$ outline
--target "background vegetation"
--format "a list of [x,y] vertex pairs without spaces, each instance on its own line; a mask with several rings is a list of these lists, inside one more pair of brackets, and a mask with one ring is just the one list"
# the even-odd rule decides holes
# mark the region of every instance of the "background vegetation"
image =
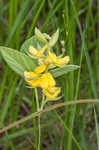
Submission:
[[[69,73],[62,77],[57,79],[57,84],[62,87],[62,94],[65,96],[59,102],[83,99],[95,99],[99,97],[99,0],[32,0],[0,0],[0,46],[5,46],[20,50],[21,44],[27,39],[34,35],[34,28],[37,27],[43,32],[50,34],[50,35],[55,32],[58,27],[60,30],[60,34],[59,39],[55,48],[56,54],[60,54],[65,48],[65,55],[70,55],[70,64],[80,65],[80,69],[74,72]],[[90,104],[78,104],[80,105],[69,106],[63,107],[56,110],[48,113],[44,113],[41,117],[41,127],[42,131],[41,140],[41,149],[52,150],[95,150],[99,150],[99,133],[98,135],[99,106],[98,104],[94,105]],[[18,120],[36,111],[35,100],[33,92],[31,89],[27,89],[23,80],[9,68],[0,55],[0,128],[2,128],[13,122]],[[37,120],[33,119],[21,124],[18,126],[7,131],[3,134],[0,135],[0,150],[16,150],[20,149],[25,150],[37,150]]]

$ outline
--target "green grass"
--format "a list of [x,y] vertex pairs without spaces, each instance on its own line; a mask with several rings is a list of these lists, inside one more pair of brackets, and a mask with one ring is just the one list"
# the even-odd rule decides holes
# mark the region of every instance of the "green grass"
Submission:
[[[18,50],[19,52],[22,43],[33,35],[35,27],[38,27],[43,32],[50,34],[50,35],[55,32],[58,27],[60,29],[60,33],[58,42],[55,49],[57,54],[61,54],[61,47],[65,48],[65,55],[70,55],[70,64],[75,64],[80,66],[79,70],[69,73],[57,79],[57,84],[62,87],[62,93],[64,96],[60,102],[65,101],[77,100],[82,99],[94,99],[99,97],[99,60],[98,56],[99,52],[99,28],[98,30],[99,22],[99,0],[97,0],[97,5],[94,0],[72,1],[74,0],[61,0],[63,1],[56,0],[52,1],[48,0],[27,0],[8,0],[0,0],[0,46],[7,46]],[[88,150],[99,149],[99,125],[98,120],[99,104],[77,104],[79,105],[66,106],[66,107],[57,109],[57,111],[52,111],[41,115],[41,149],[69,150]],[[31,89],[27,89],[25,84],[22,78],[17,75],[8,67],[0,55],[0,129],[36,111],[35,98],[34,93]],[[23,123],[16,127],[9,130],[3,135],[0,138],[0,146],[1,150],[15,150],[20,149],[24,150],[28,146],[34,147],[37,150],[38,136],[38,123],[36,118],[31,121],[29,119],[27,122]],[[64,40],[64,46],[61,45],[61,40]]]

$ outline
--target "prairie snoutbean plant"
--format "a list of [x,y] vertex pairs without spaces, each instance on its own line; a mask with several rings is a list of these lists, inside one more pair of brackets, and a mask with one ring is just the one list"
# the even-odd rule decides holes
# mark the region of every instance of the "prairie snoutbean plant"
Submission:
[[44,98],[41,104],[41,108],[40,108],[38,99],[36,102],[37,102],[37,110],[41,110],[48,100],[57,100],[61,98],[62,97],[58,97],[61,91],[61,88],[56,86],[55,76],[56,77],[57,77],[79,68],[79,66],[75,65],[68,65],[69,59],[70,59],[69,56],[61,57],[64,55],[56,56],[56,55],[53,51],[53,47],[56,43],[58,39],[59,34],[59,30],[58,30],[51,36],[45,33],[41,33],[36,27],[35,30],[35,35],[31,38],[26,41],[25,42],[22,46],[21,48],[21,52],[16,51],[12,49],[5,47],[1,47],[1,53],[3,57],[10,67],[17,73],[23,77],[28,84],[29,84],[31,88],[36,88],[40,87],[44,96]]
[[[17,51],[10,48],[4,47],[0,47],[0,50],[2,55],[4,59],[11,68],[18,74],[25,79],[26,83],[28,83],[30,89],[31,88],[35,88],[35,94],[37,107],[37,111],[39,111],[43,110],[43,108],[48,101],[57,100],[58,100],[62,97],[58,95],[61,94],[61,88],[59,87],[57,87],[56,83],[55,78],[65,74],[71,71],[73,71],[79,68],[79,66],[75,65],[69,65],[68,63],[70,59],[69,56],[67,56],[63,57],[64,54],[57,56],[56,55],[53,51],[53,47],[56,43],[58,39],[59,34],[59,30],[58,30],[51,36],[45,33],[41,33],[36,27],[35,29],[35,35],[31,38],[25,41],[22,46],[20,52]],[[37,88],[41,88],[42,90],[42,101],[39,101]],[[38,150],[40,149],[40,133],[41,135],[40,128],[40,114],[39,116],[39,139]]]

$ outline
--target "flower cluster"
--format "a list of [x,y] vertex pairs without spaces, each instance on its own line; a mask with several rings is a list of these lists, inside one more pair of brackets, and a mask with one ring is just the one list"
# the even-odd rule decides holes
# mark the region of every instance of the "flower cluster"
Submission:
[[29,53],[33,58],[38,60],[39,66],[36,67],[33,72],[29,72],[25,71],[24,74],[25,79],[28,84],[35,88],[36,87],[41,87],[44,94],[50,99],[55,99],[59,94],[61,90],[60,87],[56,87],[56,83],[55,80],[50,72],[49,72],[51,68],[60,67],[68,63],[69,61],[69,56],[65,56],[64,58],[60,58],[56,56],[56,54],[51,51],[48,44],[46,44],[39,50],[37,50],[32,46],[29,47]]

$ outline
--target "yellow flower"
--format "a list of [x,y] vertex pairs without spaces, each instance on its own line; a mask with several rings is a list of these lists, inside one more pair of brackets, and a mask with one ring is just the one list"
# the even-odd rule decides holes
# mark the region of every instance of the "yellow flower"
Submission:
[[37,50],[32,46],[29,47],[29,51],[32,55],[37,57],[37,58],[41,56],[43,56],[44,51],[45,51],[48,46],[46,44],[45,46],[40,49],[41,50]]
[[43,64],[42,65],[35,68],[34,71],[35,72],[26,72],[25,70],[24,75],[25,79],[27,83],[31,85],[33,87],[40,87],[42,88],[45,95],[51,99],[53,99],[57,97],[57,96],[60,92],[60,88],[56,87],[55,88],[56,83],[51,73],[47,72],[48,73],[40,74],[46,70],[46,66],[47,65]]
[[64,58],[59,58],[55,55],[57,54],[51,53],[53,52],[48,51],[48,55],[51,62],[55,64],[56,66],[60,66],[68,63],[69,61],[69,56],[65,56]]
[[43,90],[45,95],[49,98],[51,99],[55,99],[57,97],[61,90],[59,87],[54,87],[52,88],[47,90]]
[[40,78],[36,78],[38,79],[30,80],[25,79],[28,84],[29,84],[33,87],[39,87],[40,85]]
[[39,75],[34,72],[27,72],[25,71],[24,73],[25,81],[29,84],[34,87],[36,87],[40,85],[40,81],[38,77],[38,76]]
[[52,75],[50,75],[52,74],[48,72],[48,73],[43,74],[40,78],[41,83],[40,84],[40,85],[42,88],[45,95],[51,99],[53,99],[57,97],[57,96],[60,92],[60,88],[56,87],[55,88],[56,83]]
[[41,81],[40,86],[44,89],[48,89],[55,86],[56,84],[56,83],[52,75],[50,75],[52,74],[48,72],[48,73],[43,74],[40,78]]
[[[50,89],[54,87],[55,87],[56,83],[52,75],[50,75],[52,74],[48,72],[48,73],[41,74],[43,75],[37,77],[37,76],[38,74],[33,73],[35,72],[24,72],[24,75],[26,79],[25,79],[28,83],[34,87],[35,86],[39,86],[44,89]],[[36,76],[37,78],[35,79]],[[29,78],[31,79],[28,79]]]
[[27,78],[33,78],[37,77],[40,73],[43,73],[46,69],[47,66],[44,64],[43,64],[39,66],[34,69],[34,72],[29,72],[25,71],[24,73],[24,77]]
[[35,68],[34,72],[37,74],[39,74],[45,71],[47,67],[45,64],[43,64]]
[[25,71],[24,73],[24,77],[28,79],[29,78],[30,79],[38,77],[37,76],[37,74],[33,72],[29,72]]
[[43,74],[40,78],[41,83],[40,84],[40,85],[43,89],[44,94],[51,99],[53,99],[57,97],[57,96],[60,92],[60,88],[56,87],[55,88],[56,83],[52,75],[50,75],[52,74],[48,72],[48,73]]
[[46,70],[46,65],[44,64],[40,66],[39,66],[34,69],[34,72],[26,72],[25,70],[24,75],[25,79],[31,86],[35,87],[40,86],[40,74]]

